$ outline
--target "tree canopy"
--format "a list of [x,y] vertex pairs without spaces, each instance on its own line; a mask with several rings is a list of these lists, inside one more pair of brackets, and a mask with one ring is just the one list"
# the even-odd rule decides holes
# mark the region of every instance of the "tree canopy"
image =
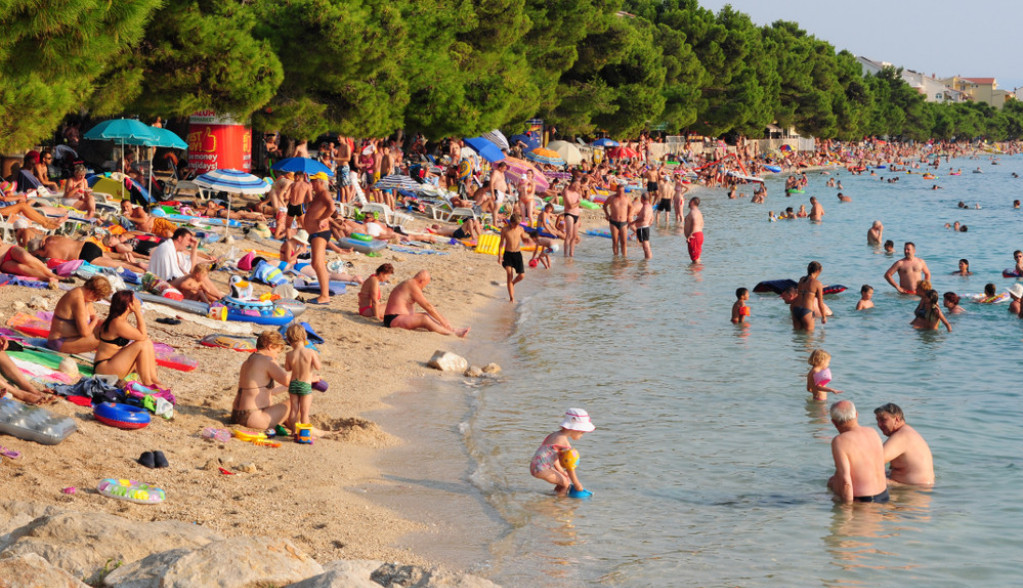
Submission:
[[329,130],[357,136],[383,136],[402,128],[434,138],[474,135],[493,128],[517,131],[526,120],[539,115],[569,134],[588,134],[600,130],[624,137],[652,128],[717,136],[740,134],[758,138],[770,122],[823,138],[854,139],[872,134],[920,140],[962,138],[1014,139],[1023,136],[1023,105],[1011,100],[1001,111],[978,103],[930,104],[892,68],[865,77],[856,58],[784,20],[757,27],[747,15],[728,6],[715,13],[690,0],[61,0],[45,3],[23,0],[0,0],[0,152],[26,148],[49,136],[67,114],[183,117],[205,108],[252,121],[255,127],[309,139]]

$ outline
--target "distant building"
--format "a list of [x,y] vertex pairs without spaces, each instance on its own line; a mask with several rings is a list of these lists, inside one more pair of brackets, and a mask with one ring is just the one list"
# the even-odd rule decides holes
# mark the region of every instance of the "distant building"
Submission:
[[957,75],[940,81],[949,87],[965,94],[973,101],[985,103],[1000,110],[1006,101],[1015,98],[1014,92],[998,89],[996,78],[965,78]]
[[[1005,102],[1016,97],[1014,92],[998,89],[996,78],[964,78],[957,75],[947,78],[937,78],[933,73],[929,76],[909,69],[902,69],[901,76],[904,81],[923,95],[927,102],[948,103],[972,101],[985,103],[998,109],[1002,108]],[[858,55],[857,59],[865,75],[873,75],[888,67],[894,67],[892,63],[872,60]]]

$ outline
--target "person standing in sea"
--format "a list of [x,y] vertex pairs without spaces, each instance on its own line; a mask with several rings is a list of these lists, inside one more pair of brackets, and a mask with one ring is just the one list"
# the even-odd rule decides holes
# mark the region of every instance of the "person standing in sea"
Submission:
[[684,235],[686,239],[689,254],[693,264],[700,263],[704,238],[703,234],[704,222],[702,213],[699,209],[700,201],[699,197],[695,196],[689,200],[689,212],[686,216],[684,222]]
[[627,255],[627,243],[629,216],[631,204],[626,194],[624,185],[619,184],[614,194],[606,200],[603,206],[603,210],[610,227],[613,255],[617,256],[620,250],[623,257]]
[[565,230],[564,245],[565,257],[574,257],[574,245],[578,239],[580,224],[582,190],[578,172],[574,172],[572,182],[564,189],[563,196]]
[[[904,246],[904,258],[895,262],[884,275],[885,279],[901,294],[916,295],[915,289],[921,278],[930,281],[931,275],[926,263],[923,259],[915,257],[915,244],[907,241]],[[900,284],[896,284],[892,276],[898,272]]]

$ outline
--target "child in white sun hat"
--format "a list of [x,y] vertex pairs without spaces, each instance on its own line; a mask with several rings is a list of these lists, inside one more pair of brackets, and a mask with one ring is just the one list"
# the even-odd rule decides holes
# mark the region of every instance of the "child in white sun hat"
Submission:
[[574,497],[586,497],[592,494],[583,487],[576,474],[576,467],[579,458],[578,453],[571,445],[571,441],[578,441],[584,433],[592,432],[595,428],[586,410],[571,407],[566,413],[559,430],[547,436],[534,455],[530,464],[530,472],[535,477],[553,484],[557,495],[562,496],[570,494]]

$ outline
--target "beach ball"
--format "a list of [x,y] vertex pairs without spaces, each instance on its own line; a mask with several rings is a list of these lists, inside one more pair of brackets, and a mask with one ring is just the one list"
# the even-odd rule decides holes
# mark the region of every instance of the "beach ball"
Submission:
[[538,264],[538,260],[536,259],[531,259],[529,262],[529,267],[532,268],[536,268]]

